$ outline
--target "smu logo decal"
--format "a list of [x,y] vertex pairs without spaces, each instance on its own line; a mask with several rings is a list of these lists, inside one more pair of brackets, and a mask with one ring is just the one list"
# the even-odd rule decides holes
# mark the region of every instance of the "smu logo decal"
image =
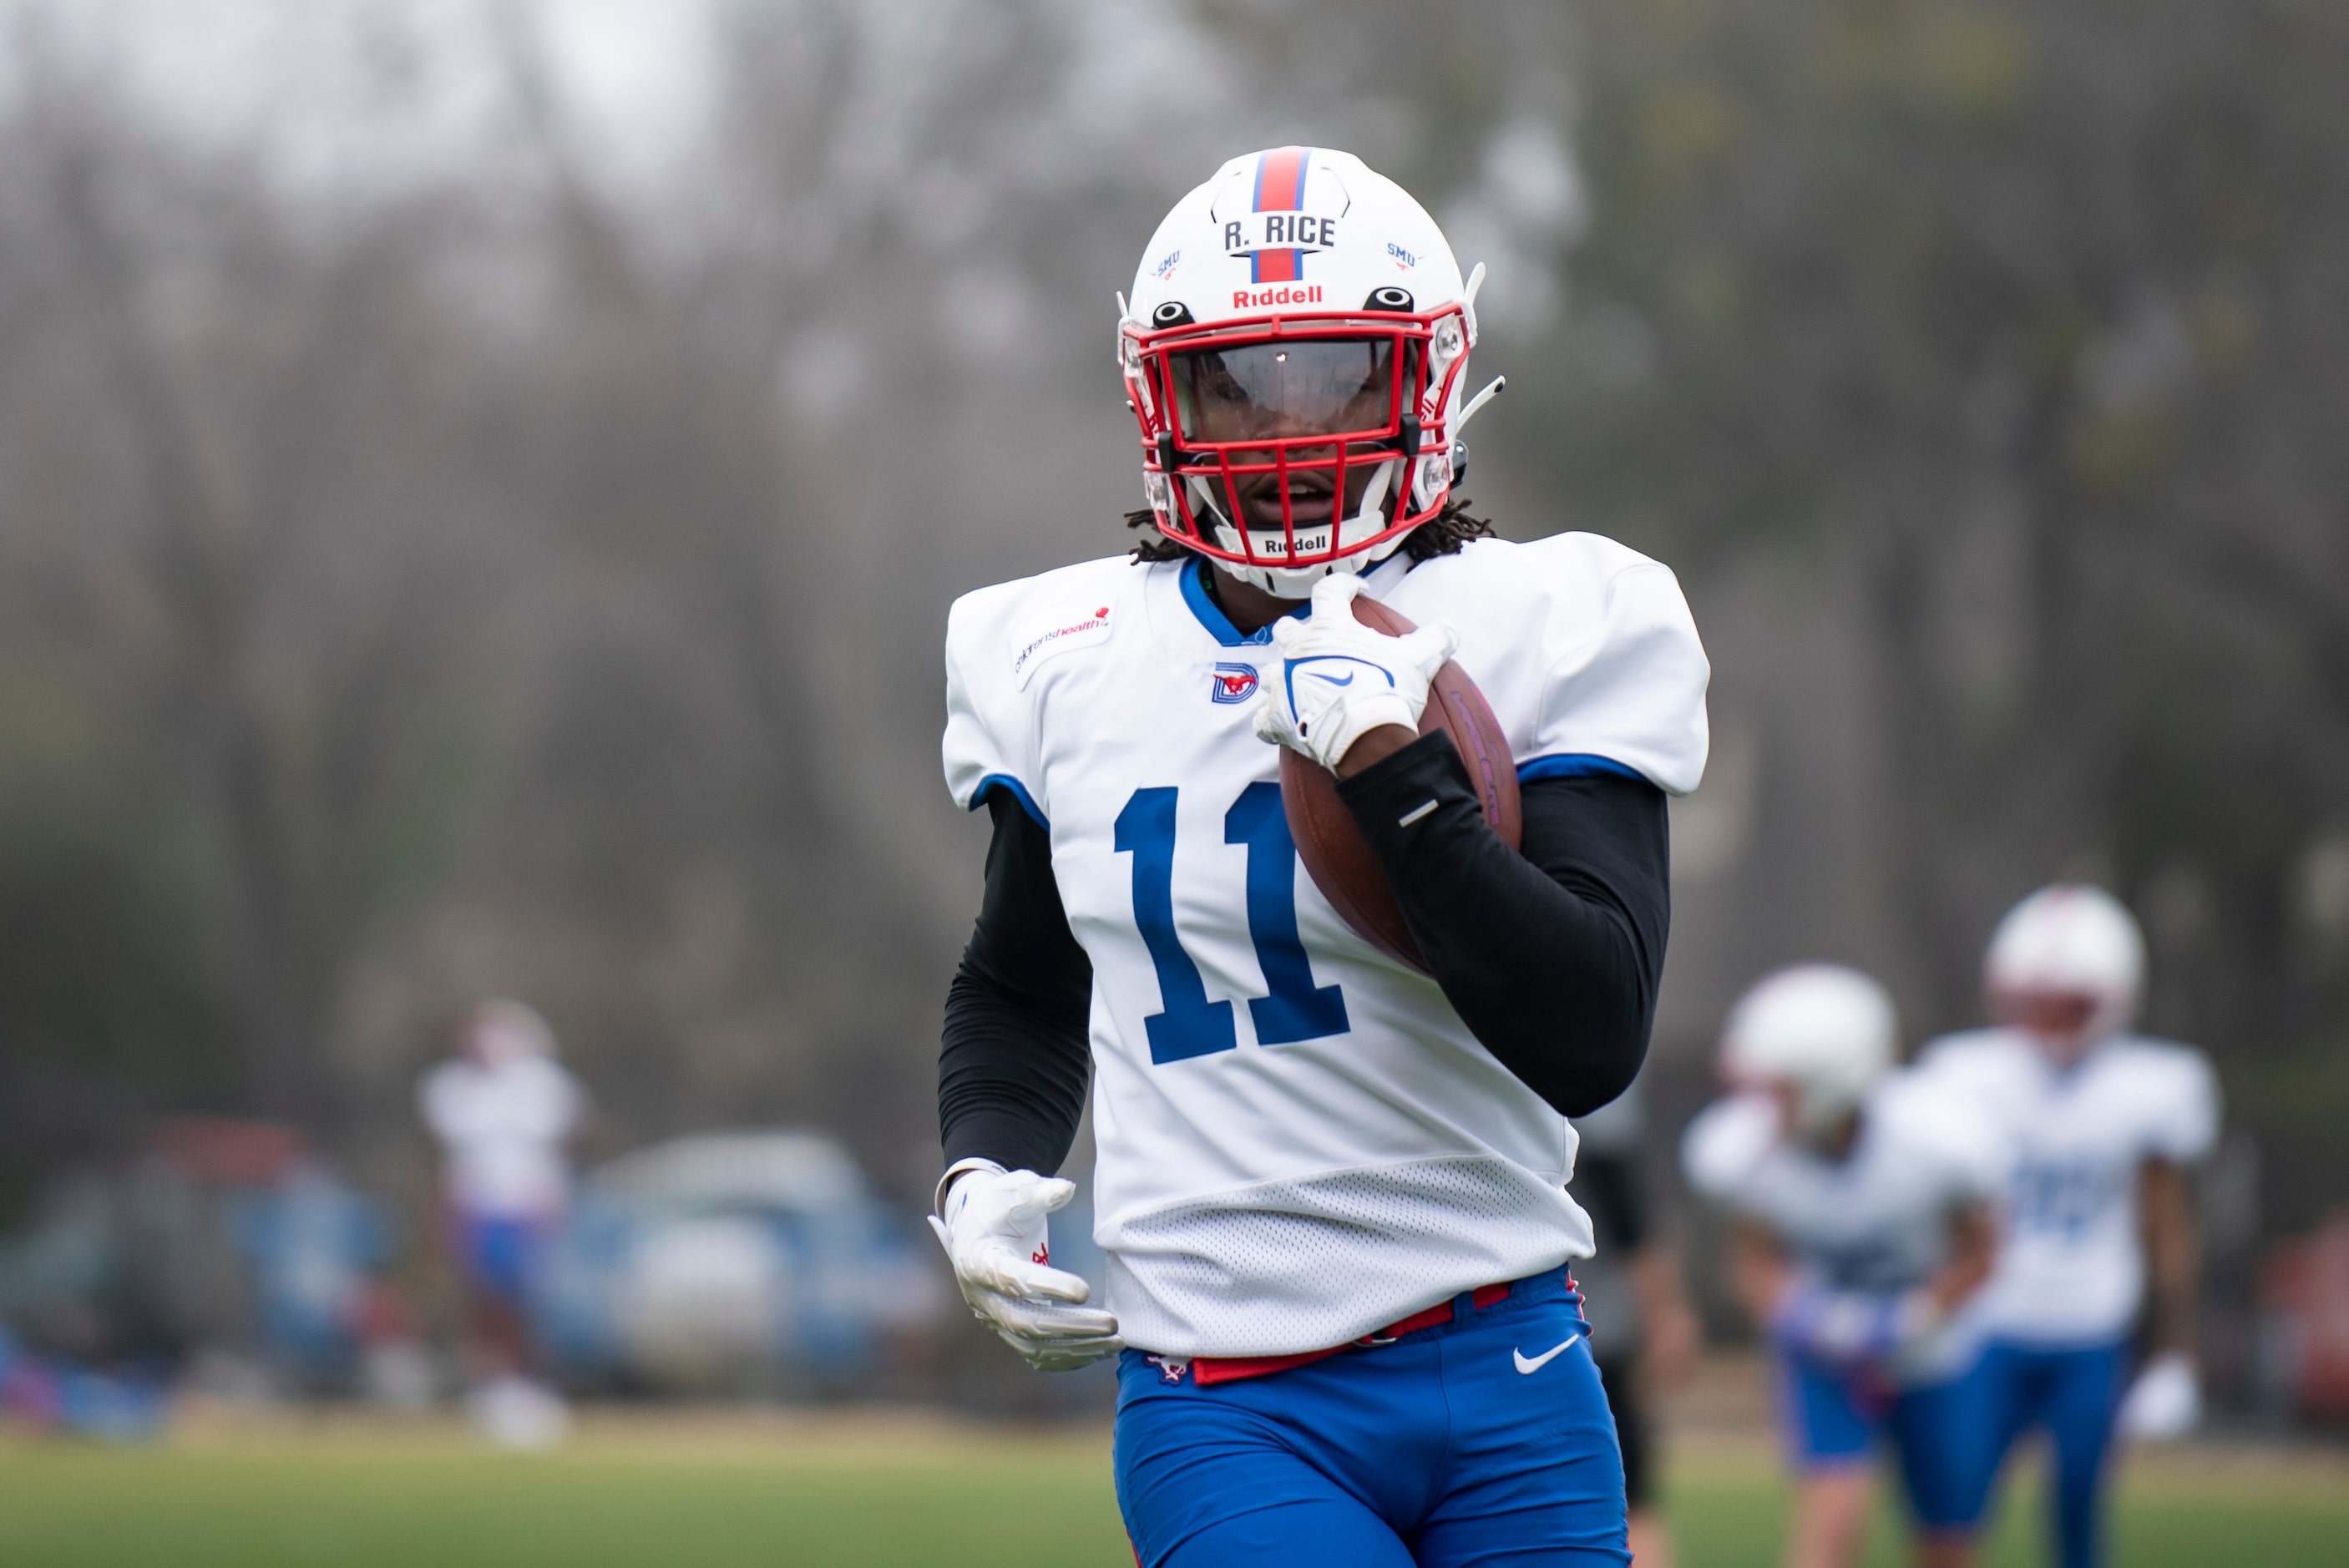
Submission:
[[1256,694],[1259,685],[1258,672],[1254,666],[1235,663],[1219,663],[1215,666],[1211,679],[1211,700],[1217,704],[1228,705],[1242,703]]

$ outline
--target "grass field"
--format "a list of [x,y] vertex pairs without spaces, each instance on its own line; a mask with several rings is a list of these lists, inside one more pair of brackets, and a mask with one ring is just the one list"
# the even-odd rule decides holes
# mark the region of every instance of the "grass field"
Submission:
[[[1111,1493],[1105,1434],[992,1429],[917,1416],[762,1417],[591,1418],[578,1441],[555,1455],[488,1455],[451,1426],[363,1424],[192,1425],[159,1449],[126,1450],[19,1443],[0,1444],[0,1563],[14,1568],[392,1568],[559,1564],[571,1568],[947,1565],[957,1568],[1112,1568],[1131,1563]],[[2334,1457],[2211,1449],[2139,1461],[2123,1486],[2116,1562],[2124,1568],[2241,1564],[2282,1568],[2349,1563],[2349,1462]],[[1685,1440],[1674,1453],[1669,1504],[1688,1568],[1763,1568],[1772,1563],[1785,1494],[1765,1448],[1751,1436]],[[1990,1562],[2018,1567],[2039,1561],[2022,1495],[2000,1528]],[[1872,1563],[1900,1561],[1889,1525],[1879,1530]]]

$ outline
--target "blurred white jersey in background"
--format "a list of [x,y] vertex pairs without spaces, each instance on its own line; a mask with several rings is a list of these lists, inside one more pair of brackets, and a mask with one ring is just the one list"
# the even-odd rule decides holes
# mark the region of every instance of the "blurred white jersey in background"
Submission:
[[[1779,1107],[1767,1096],[1743,1093],[1717,1100],[1691,1122],[1682,1144],[1683,1170],[1693,1190],[1773,1231],[1807,1282],[1830,1290],[1890,1295],[1925,1284],[1949,1254],[1950,1222],[1959,1212],[1997,1197],[2007,1175],[2006,1151],[1996,1127],[1964,1097],[1940,1092],[1914,1070],[1890,1072],[1869,1089],[1861,1108],[1858,1134],[1847,1155],[1833,1160],[1782,1131]],[[1902,1386],[1923,1387],[1961,1371],[1982,1337],[1980,1314],[1969,1305],[1889,1368]]]
[[2220,1123],[2218,1091],[2207,1058],[2190,1047],[2125,1035],[2105,1038],[2068,1068],[2058,1067],[2021,1031],[1995,1027],[1951,1036],[1927,1046],[1920,1065],[1944,1093],[1963,1096],[1996,1121],[2010,1145],[2014,1170],[1994,1274],[1982,1298],[1986,1329],[2002,1341],[2048,1347],[2083,1346],[2121,1338],[2132,1328],[2145,1285],[2137,1177],[2147,1159],[2191,1164],[2208,1156]]
[[426,1076],[419,1095],[425,1122],[446,1149],[445,1184],[450,1202],[465,1212],[482,1215],[542,1216],[560,1211],[568,1196],[569,1177],[563,1144],[580,1123],[585,1100],[574,1078],[558,1063],[541,1056],[527,1056],[490,1062],[461,1057],[441,1062]]

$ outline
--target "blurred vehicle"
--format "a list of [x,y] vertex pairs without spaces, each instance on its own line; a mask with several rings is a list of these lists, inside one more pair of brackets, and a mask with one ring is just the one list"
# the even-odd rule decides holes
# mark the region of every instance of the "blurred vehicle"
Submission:
[[26,1350],[4,1328],[0,1328],[0,1418],[43,1431],[60,1429],[103,1441],[129,1442],[145,1440],[159,1432],[165,1413],[166,1387],[153,1367],[134,1367],[119,1374],[96,1370],[64,1357],[39,1355]]
[[382,1206],[350,1186],[291,1129],[263,1121],[193,1119],[161,1123],[140,1158],[112,1169],[87,1171],[57,1184],[26,1229],[0,1243],[0,1316],[8,1336],[0,1378],[9,1408],[36,1422],[119,1434],[153,1422],[152,1398],[192,1365],[238,1369],[233,1381],[247,1391],[277,1395],[343,1394],[367,1387],[373,1354],[401,1335],[406,1314],[378,1275],[394,1237]]
[[888,1350],[927,1341],[946,1300],[912,1221],[876,1197],[854,1160],[833,1140],[808,1132],[770,1131],[695,1136],[657,1145],[607,1164],[587,1176],[551,1246],[533,1316],[543,1362],[571,1387],[677,1393],[731,1391],[833,1393],[862,1384],[881,1368]]
[[2337,1422],[2349,1420],[2349,1209],[2336,1210],[2313,1233],[2271,1247],[2261,1269],[2262,1384],[2271,1407],[2284,1415]]

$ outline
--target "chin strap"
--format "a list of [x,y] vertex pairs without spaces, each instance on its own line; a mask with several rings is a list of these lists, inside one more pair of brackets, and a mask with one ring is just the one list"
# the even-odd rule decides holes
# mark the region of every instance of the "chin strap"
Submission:
[[[1353,523],[1368,523],[1374,533],[1392,525],[1388,493],[1403,459],[1392,458],[1378,462],[1365,486],[1361,510],[1353,517],[1342,520],[1338,531]],[[1242,531],[1216,506],[1211,485],[1197,476],[1187,476],[1195,501],[1208,510],[1226,549],[1241,550]],[[1321,575],[1330,563],[1295,568],[1267,562],[1257,569],[1303,572]],[[1400,507],[1403,496],[1398,490],[1392,505]],[[1251,531],[1269,534],[1271,530]]]
[[1451,427],[1451,435],[1456,440],[1469,420],[1479,410],[1506,388],[1506,376],[1497,377],[1469,399]]

